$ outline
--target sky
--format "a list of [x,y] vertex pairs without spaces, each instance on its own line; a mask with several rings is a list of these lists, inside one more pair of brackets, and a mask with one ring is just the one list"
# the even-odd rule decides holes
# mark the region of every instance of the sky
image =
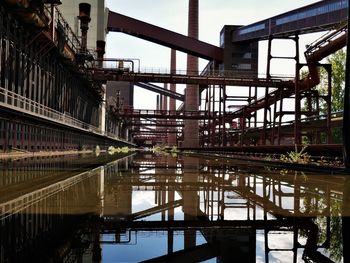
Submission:
[[[199,0],[199,40],[219,46],[219,34],[224,25],[247,25],[293,9],[307,5],[319,1],[305,0],[270,0],[266,1],[256,0],[235,1],[231,0]],[[188,0],[154,0],[150,1],[140,0],[106,0],[106,7],[113,11],[150,23],[181,34],[187,35]],[[106,53],[106,57],[113,58],[132,58],[139,59],[141,68],[157,72],[170,68],[170,49],[162,46],[121,33],[115,32],[109,32],[107,36]],[[156,104],[156,94],[137,87],[135,88],[134,107],[140,109],[154,109]],[[272,61],[272,73],[277,74],[292,75],[294,71],[294,63],[291,61]],[[259,42],[259,73],[266,73],[266,61],[267,45],[266,41]],[[275,41],[273,43],[273,51],[274,55],[287,55],[291,48],[290,43]],[[318,38],[321,34],[311,34],[306,36],[301,36],[300,41],[300,47],[302,54],[306,44],[310,43]],[[177,70],[186,70],[186,54],[181,52],[177,52]],[[200,58],[199,65],[199,69],[201,69],[209,62]],[[184,85],[177,85],[178,92],[183,93]]]

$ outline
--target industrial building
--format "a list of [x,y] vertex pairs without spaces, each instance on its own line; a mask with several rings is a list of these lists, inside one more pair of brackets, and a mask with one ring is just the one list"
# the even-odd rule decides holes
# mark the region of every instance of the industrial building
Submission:
[[[349,1],[339,0],[320,1],[245,25],[224,25],[217,34],[220,43],[215,45],[199,40],[199,0],[188,0],[188,33],[181,34],[105,8],[105,1],[3,0],[0,4],[0,158],[0,189],[0,262],[234,262],[350,262],[350,230],[349,127],[349,67],[346,73],[344,111],[332,112],[332,67],[323,59],[347,46]],[[106,34],[123,33],[170,48],[169,70],[155,72],[143,71],[137,58],[111,57],[106,56]],[[134,85],[157,94],[153,109],[136,108]],[[271,63],[279,59],[291,61],[294,73],[291,77],[273,75]],[[281,39],[289,43],[293,55],[276,55],[274,42]],[[304,54],[300,54],[300,36],[320,32],[318,38],[309,43]],[[176,51],[185,52],[187,57],[187,71],[177,71]],[[266,56],[266,75],[259,74],[259,58],[264,51]],[[333,142],[333,133],[343,129],[343,142]],[[10,159],[6,154],[22,151],[28,155]],[[323,94],[317,88],[322,78],[327,80]],[[127,148],[126,152],[112,152],[110,146]],[[199,57],[208,62],[203,70],[199,70]],[[144,148],[166,146],[162,153]],[[186,84],[184,93],[177,90],[175,84]],[[262,40],[267,44],[267,52],[258,47]],[[245,93],[231,93],[240,89]]]

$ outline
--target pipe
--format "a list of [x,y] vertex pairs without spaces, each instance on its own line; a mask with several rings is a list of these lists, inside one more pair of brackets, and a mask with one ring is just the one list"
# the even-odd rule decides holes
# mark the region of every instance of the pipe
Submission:
[[105,41],[101,40],[97,40],[96,43],[96,47],[97,59],[99,62],[98,61],[98,65],[101,69],[103,66],[103,57],[105,53],[105,43],[106,45]]
[[87,3],[80,3],[79,6],[79,15],[78,17],[80,21],[81,37],[81,49],[84,51],[86,51],[87,47],[87,34],[89,27],[89,23],[91,20],[90,14],[91,12],[91,5]]

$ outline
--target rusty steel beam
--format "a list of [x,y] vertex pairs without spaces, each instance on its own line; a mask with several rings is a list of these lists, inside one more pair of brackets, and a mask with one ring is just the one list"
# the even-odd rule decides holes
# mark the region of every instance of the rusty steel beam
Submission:
[[126,110],[122,111],[116,112],[115,113],[118,117],[127,118],[125,119],[132,118],[138,118],[136,119],[144,118],[167,119],[192,119],[196,120],[211,119],[219,119],[220,117],[215,112],[210,114],[206,111],[181,111],[183,112],[164,110]]
[[129,125],[127,124],[125,125],[130,126],[142,126],[149,127],[147,126],[153,127],[151,126],[155,127],[153,126],[160,127],[183,127],[184,125],[183,123],[175,124],[177,123],[172,120],[170,123],[165,121],[165,123],[158,123],[160,124],[156,123],[151,124],[143,123],[133,123]]
[[116,70],[108,69],[103,70],[97,69],[93,69],[92,75],[93,81],[105,83],[109,81],[143,82],[164,83],[189,84],[196,84],[205,86],[212,85],[241,86],[252,87],[250,86],[265,87],[285,87],[287,86],[291,88],[295,86],[293,81],[283,81],[279,79],[253,78],[245,76],[241,78],[237,77],[213,76],[195,75],[171,74],[143,73],[131,72],[127,72],[121,73]]
[[223,61],[223,49],[219,47],[197,40],[172,31],[167,30],[157,26],[114,12],[109,11],[108,19],[107,30],[113,32],[121,32],[146,40],[184,52],[210,61],[214,60],[220,63]]
[[164,87],[160,87],[156,85],[150,83],[136,82],[135,85],[150,91],[161,94],[161,95],[169,97],[177,100],[184,101],[184,95],[181,94],[171,90],[165,89]]
[[142,131],[138,130],[132,130],[130,131],[134,134],[141,135],[151,135],[162,134],[173,133],[177,134],[175,133],[181,133],[178,131],[162,130],[140,130]]

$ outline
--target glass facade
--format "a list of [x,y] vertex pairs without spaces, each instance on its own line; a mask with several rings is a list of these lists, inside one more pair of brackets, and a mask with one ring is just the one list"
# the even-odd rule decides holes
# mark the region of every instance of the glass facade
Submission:
[[339,10],[346,8],[348,5],[346,0],[343,0],[332,3],[325,4],[321,6],[313,8],[309,10],[281,17],[277,19],[276,20],[276,25],[280,25],[288,23],[307,18],[315,16],[320,15]]
[[[278,16],[280,17],[270,19],[269,21],[270,25],[275,19],[275,25],[281,25],[312,17],[325,14],[343,9],[348,8],[348,2],[345,0],[341,0],[337,1],[330,2],[328,1],[323,1],[326,2],[319,5],[304,11],[296,12],[290,12],[284,15]],[[239,30],[239,35],[242,35],[266,29],[266,21],[259,23],[251,26],[245,27]]]

